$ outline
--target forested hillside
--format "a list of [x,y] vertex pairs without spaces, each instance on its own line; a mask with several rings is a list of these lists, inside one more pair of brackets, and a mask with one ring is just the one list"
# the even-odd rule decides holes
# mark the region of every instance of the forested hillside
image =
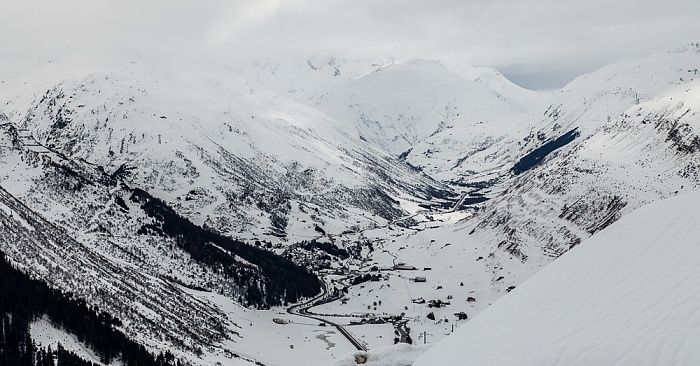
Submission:
[[8,261],[4,253],[0,252],[0,347],[0,365],[33,366],[47,366],[51,365],[70,366],[82,366],[95,365],[60,346],[55,349],[39,347],[33,341],[30,334],[30,324],[37,319],[45,317],[62,329],[75,335],[79,342],[86,344],[97,354],[103,364],[110,364],[116,360],[127,366],[156,366],[179,365],[169,353],[155,356],[147,351],[144,346],[129,339],[114,327],[123,325],[121,320],[92,306],[68,293],[49,288],[45,283],[31,278],[13,267]]

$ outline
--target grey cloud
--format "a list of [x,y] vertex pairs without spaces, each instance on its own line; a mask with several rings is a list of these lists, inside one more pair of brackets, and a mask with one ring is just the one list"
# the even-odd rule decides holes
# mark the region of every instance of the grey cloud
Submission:
[[35,0],[7,1],[0,14],[1,55],[61,52],[67,49],[96,48],[134,49],[167,57],[201,57],[229,62],[256,58],[316,55],[335,55],[347,57],[393,57],[399,60],[417,57],[441,59],[446,65],[465,62],[478,66],[497,67],[527,86],[548,85],[561,85],[577,74],[616,60],[672,48],[700,37],[700,2],[687,0],[651,1],[624,0],[588,1],[558,0],[447,0],[424,1],[410,0],[257,0],[253,1],[103,0],[65,0],[61,1]]

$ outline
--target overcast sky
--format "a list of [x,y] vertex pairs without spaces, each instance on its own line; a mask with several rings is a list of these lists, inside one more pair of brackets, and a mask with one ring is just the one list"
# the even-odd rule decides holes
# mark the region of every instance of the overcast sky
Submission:
[[588,72],[610,62],[673,48],[688,42],[700,42],[700,0],[423,0],[245,0],[0,0],[0,56],[46,54],[67,50],[94,49],[120,50],[125,48],[168,57],[200,57],[227,62],[244,60],[307,56],[374,57],[393,57],[399,61],[417,57],[439,59],[447,66],[457,63],[495,67],[517,83],[535,89],[559,87],[581,73]]

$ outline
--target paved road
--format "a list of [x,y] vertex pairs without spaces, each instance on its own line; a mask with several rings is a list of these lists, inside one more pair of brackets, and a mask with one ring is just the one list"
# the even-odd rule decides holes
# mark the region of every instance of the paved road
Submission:
[[303,303],[292,306],[287,309],[287,313],[299,316],[316,320],[334,327],[358,350],[366,351],[369,349],[351,334],[341,325],[336,323],[308,313],[308,309],[314,306],[322,304],[329,301],[329,296],[325,282],[323,282],[322,290],[321,294]]
[[449,211],[449,212],[453,212],[458,210],[464,201],[467,196],[467,194],[466,192],[462,192],[460,197],[454,205]]

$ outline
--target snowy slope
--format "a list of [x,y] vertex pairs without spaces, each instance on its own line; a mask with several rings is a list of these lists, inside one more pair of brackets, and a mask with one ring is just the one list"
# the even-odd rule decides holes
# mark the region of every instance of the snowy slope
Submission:
[[237,74],[254,86],[280,94],[323,111],[341,123],[343,127],[365,140],[395,155],[405,152],[418,142],[439,131],[455,127],[471,127],[484,120],[520,112],[542,99],[543,95],[518,87],[494,69],[473,67],[462,64],[448,70],[438,61],[415,59],[400,64],[387,59],[353,60],[331,57],[259,63],[254,67],[237,70]]
[[[120,260],[119,255],[133,258],[134,254],[107,240],[102,241],[102,249],[75,240],[69,233],[47,221],[17,200],[5,190],[0,188],[0,229],[2,236],[0,247],[17,268],[57,289],[68,292],[123,320],[122,332],[155,350],[164,350],[179,344],[179,352],[213,344],[228,337],[223,329],[234,324],[220,310],[185,295],[182,289],[151,269],[144,260]],[[56,340],[44,338],[48,343]]]
[[[436,164],[436,177],[462,185],[467,191],[485,187],[482,192],[492,199],[467,227],[471,234],[481,238],[495,249],[534,263],[546,263],[627,213],[644,204],[696,187],[698,183],[696,154],[694,142],[698,135],[696,110],[698,89],[694,66],[700,59],[697,45],[689,45],[676,50],[608,66],[574,81],[550,100],[550,104],[541,116],[534,112],[515,117],[527,127],[494,142],[482,141],[483,148],[471,147],[460,160],[459,169],[447,169],[445,165]],[[435,161],[414,155],[423,148],[459,153],[469,139],[463,137],[437,135],[414,149],[408,159],[412,164],[421,166]],[[541,155],[542,160],[536,164],[535,153],[567,136],[574,137],[569,142],[550,153]],[[524,167],[515,172],[514,166]],[[451,167],[455,163],[444,160]]]
[[491,120],[501,116],[519,113],[527,109],[516,101],[504,97],[474,81],[466,79],[448,70],[438,61],[416,59],[399,64],[391,64],[355,79],[334,84],[333,88],[321,89],[309,99],[308,104],[332,117],[362,139],[397,156],[432,134],[458,126],[475,125],[485,120]]
[[[532,105],[533,110],[527,114],[509,117],[495,122],[489,126],[477,126],[481,129],[455,129],[441,132],[417,145],[407,157],[407,161],[416,166],[425,168],[426,173],[440,180],[466,183],[473,179],[480,179],[477,173],[489,170],[500,170],[504,174],[523,156],[546,143],[576,129],[580,135],[579,140],[583,140],[594,133],[599,128],[632,107],[650,100],[676,85],[682,85],[697,79],[700,75],[696,66],[700,63],[699,44],[689,44],[670,51],[608,65],[592,73],[581,76],[539,103]],[[494,130],[490,138],[483,131]]]
[[7,114],[40,141],[70,157],[85,160],[103,167],[108,172],[115,172],[122,164],[133,168],[128,181],[151,191],[175,206],[197,223],[204,224],[231,235],[272,240],[290,236],[294,241],[316,237],[315,225],[329,232],[340,232],[351,224],[367,225],[404,215],[394,198],[401,196],[430,199],[442,189],[440,185],[403,163],[345,132],[331,119],[317,111],[266,92],[255,91],[241,81],[206,72],[167,71],[141,60],[98,54],[76,62],[71,59],[40,63],[21,74],[10,72],[0,96]]
[[[353,349],[336,332],[307,323],[287,325],[283,328],[273,323],[280,310],[254,311],[236,303],[246,289],[215,266],[196,261],[167,236],[139,233],[142,226],[153,222],[129,196],[131,192],[123,186],[96,179],[104,175],[88,164],[70,161],[37,144],[23,131],[19,131],[6,124],[0,128],[0,239],[0,250],[8,256],[18,268],[52,287],[67,291],[123,321],[120,330],[155,353],[168,350],[195,365],[214,365],[218,363],[248,365],[257,361],[267,365],[304,365],[311,360],[315,363],[325,363]],[[54,347],[58,342],[88,359],[92,357],[85,345],[74,340],[73,336],[47,322],[37,321],[32,327],[33,340]],[[238,257],[238,265],[249,268],[252,264]],[[268,353],[271,344],[285,351]]]
[[327,57],[314,57],[294,59],[287,59],[260,61],[255,62],[250,65],[227,65],[222,71],[226,70],[232,74],[241,78],[257,89],[267,90],[301,103],[307,102],[310,97],[322,90],[332,90],[337,84],[357,78],[393,63],[391,59],[376,58],[364,59],[352,59],[331,56]]
[[[65,349],[72,351],[81,358],[100,366],[105,365],[100,361],[100,357],[92,350],[79,341],[77,336],[67,332],[54,324],[48,319],[44,317],[37,320],[30,325],[30,334],[35,343],[39,347],[50,347],[55,351],[59,344]],[[116,366],[123,364],[115,360],[112,364]]]
[[700,160],[696,152],[700,150],[700,118],[695,111],[700,107],[700,79],[687,84],[674,87],[655,99],[631,108],[618,118],[613,119],[567,152],[558,153],[547,163],[514,179],[507,192],[495,198],[477,218],[478,224],[473,230],[473,234],[491,240],[497,247],[523,259],[546,262],[548,256],[556,257],[626,214],[645,204],[700,187]]
[[694,342],[700,337],[700,321],[697,304],[700,297],[697,284],[700,280],[697,260],[700,256],[700,228],[697,224],[697,212],[700,205],[700,194],[695,192],[649,205],[630,214],[554,262],[423,355],[414,365],[463,365],[466,361],[474,365],[592,365],[596,364],[635,365],[692,365],[700,363],[700,354]]
[[465,63],[461,63],[450,67],[449,70],[465,78],[482,84],[489,89],[506,98],[517,101],[522,105],[530,107],[542,102],[546,98],[546,94],[526,89],[510,81],[499,71],[493,68],[487,67],[475,67]]

